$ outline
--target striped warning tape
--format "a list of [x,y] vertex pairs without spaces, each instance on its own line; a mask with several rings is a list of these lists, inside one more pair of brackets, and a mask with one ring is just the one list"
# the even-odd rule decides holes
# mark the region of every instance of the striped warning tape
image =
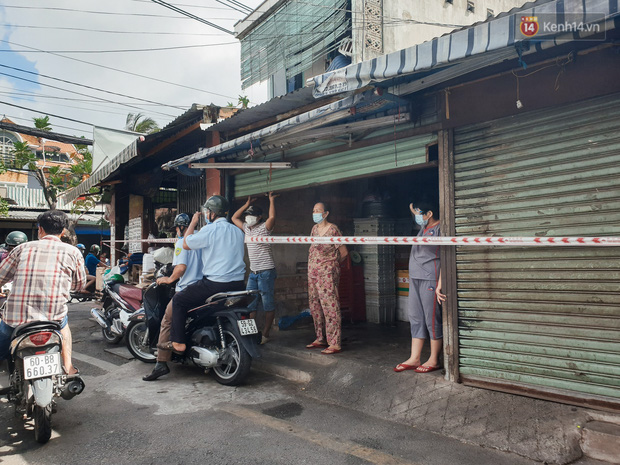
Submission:
[[427,237],[423,236],[405,237],[367,237],[347,236],[325,237],[301,236],[246,236],[245,243],[297,244],[337,244],[350,245],[354,244],[369,245],[440,245],[495,246],[620,246],[620,237],[471,237],[467,236],[451,237]]

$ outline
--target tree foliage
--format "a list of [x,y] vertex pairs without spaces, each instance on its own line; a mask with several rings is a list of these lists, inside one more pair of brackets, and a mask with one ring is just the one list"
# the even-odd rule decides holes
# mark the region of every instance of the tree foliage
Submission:
[[125,128],[130,131],[135,132],[146,134],[150,134],[158,132],[160,129],[156,121],[153,119],[141,113],[130,113],[127,115]]

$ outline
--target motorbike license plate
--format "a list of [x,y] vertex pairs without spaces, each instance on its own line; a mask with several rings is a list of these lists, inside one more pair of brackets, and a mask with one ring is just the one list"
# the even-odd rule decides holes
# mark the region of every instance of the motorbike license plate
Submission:
[[240,332],[242,336],[254,334],[258,333],[258,330],[254,319],[246,319],[244,320],[239,320],[237,321]]
[[48,353],[24,357],[24,379],[35,379],[48,376],[60,374],[62,370],[61,368],[60,355],[59,353]]

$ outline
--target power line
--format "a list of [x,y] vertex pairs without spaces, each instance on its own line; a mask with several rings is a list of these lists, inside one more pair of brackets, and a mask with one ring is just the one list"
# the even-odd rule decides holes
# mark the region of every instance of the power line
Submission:
[[[23,25],[23,24],[18,25],[6,23],[0,23],[0,26],[15,28],[37,29],[48,30],[63,30],[83,32],[94,33],[128,34],[147,35],[162,35],[185,36],[222,36],[222,33],[191,33],[175,32],[153,31],[127,31],[105,30],[71,27]],[[150,0],[142,0],[149,3],[150,3]]]
[[[103,65],[72,57],[67,56],[60,54],[46,51],[46,53],[73,61],[91,65],[97,67],[114,71],[129,75],[167,84],[200,92],[221,97],[228,99],[235,98],[233,97],[188,86],[148,76]],[[34,50],[42,50],[36,48],[12,42],[2,39],[0,41],[10,45],[14,45]]]
[[34,112],[38,114],[43,114],[57,118],[73,122],[80,124],[91,126],[96,126],[96,125],[78,120],[73,119],[54,114],[33,109],[14,104],[7,102],[0,101],[0,104],[2,104],[18,108],[25,110]]
[[[159,105],[180,110],[184,110],[184,108],[177,106],[164,104],[150,100],[131,96],[124,94],[106,90],[87,85],[74,82],[40,73],[30,71],[8,65],[0,64],[0,67],[6,68],[25,73],[61,82],[68,84],[86,88],[92,90],[118,96],[129,98],[140,101]],[[84,94],[79,95],[89,96]],[[100,98],[95,96],[91,97]],[[59,90],[65,90],[64,88]],[[171,116],[170,114],[165,116]],[[74,91],[67,91],[70,92]]]
[[[48,84],[42,83],[6,73],[0,72],[0,75],[4,75],[10,77],[39,85],[43,85],[49,87],[59,90],[72,93],[74,94],[86,96],[90,97],[94,97],[94,96],[89,95],[78,92],[65,89]],[[138,110],[143,111],[141,108],[130,105],[124,104],[123,106],[134,109]],[[103,101],[110,103],[118,104],[119,103],[99,97],[95,97]],[[158,114],[170,117],[175,117],[174,115],[170,115],[165,113],[158,112],[157,110],[153,112]],[[0,65],[1,66],[7,66],[5,65]]]
[[218,25],[208,21],[184,10],[161,0],[152,0],[152,2],[167,8],[180,14],[217,29],[227,33],[234,36],[234,33]]
[[[57,124],[52,125],[55,127],[66,129],[69,129],[74,131],[81,132],[87,134],[90,132],[86,132],[84,129],[80,129],[61,125]],[[4,114],[3,113],[4,117],[11,119],[9,120],[18,120],[32,122],[32,119],[25,118],[12,115],[8,115]]]
[[38,53],[70,53],[85,54],[94,53],[98,54],[103,53],[108,53],[147,52],[171,50],[187,49],[218,46],[225,45],[234,45],[240,43],[237,41],[233,42],[230,42],[214,44],[203,44],[182,46],[178,46],[143,49],[128,49],[106,50],[57,50],[53,51],[33,50],[6,50],[0,49],[0,52]]

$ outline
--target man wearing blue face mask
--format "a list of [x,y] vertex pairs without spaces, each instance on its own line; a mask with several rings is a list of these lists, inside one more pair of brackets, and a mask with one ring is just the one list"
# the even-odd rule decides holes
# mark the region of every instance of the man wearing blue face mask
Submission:
[[[411,250],[409,264],[409,285],[408,314],[411,326],[412,345],[410,357],[404,362],[397,365],[393,371],[400,372],[407,370],[414,370],[419,373],[426,373],[440,369],[439,358],[442,347],[442,314],[440,304],[446,298],[441,292],[441,274],[440,269],[439,246],[435,245],[414,245]],[[421,228],[417,236],[432,237],[440,236],[439,206],[437,201],[420,200],[409,206],[415,222]],[[431,354],[428,360],[422,365],[420,358],[423,345],[426,337],[430,337]]]

